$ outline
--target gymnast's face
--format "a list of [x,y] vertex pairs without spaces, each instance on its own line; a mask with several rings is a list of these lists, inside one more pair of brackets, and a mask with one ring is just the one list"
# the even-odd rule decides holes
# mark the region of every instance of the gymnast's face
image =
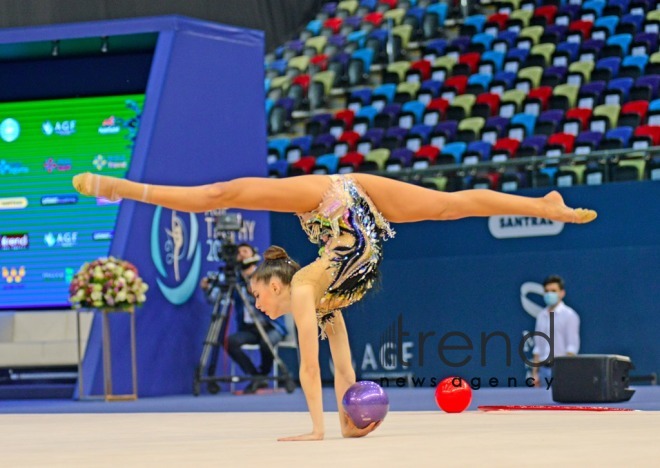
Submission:
[[289,312],[290,312],[290,286],[285,284],[278,278],[274,276],[268,282],[263,281],[252,280],[250,284],[252,292],[256,300],[256,308],[264,313],[271,319],[275,319]]

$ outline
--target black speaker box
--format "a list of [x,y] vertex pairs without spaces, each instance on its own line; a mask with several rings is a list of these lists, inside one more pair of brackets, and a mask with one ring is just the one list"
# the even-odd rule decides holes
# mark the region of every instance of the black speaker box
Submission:
[[555,358],[553,369],[552,397],[554,402],[571,403],[591,403],[628,401],[636,391],[628,389],[629,383],[629,369],[635,369],[629,357],[617,355],[578,355],[580,356],[560,357]]

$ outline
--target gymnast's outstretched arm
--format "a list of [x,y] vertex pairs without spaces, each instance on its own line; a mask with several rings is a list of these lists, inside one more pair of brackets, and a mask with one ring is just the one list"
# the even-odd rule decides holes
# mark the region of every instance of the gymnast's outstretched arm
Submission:
[[[192,187],[152,185],[94,174],[87,173],[74,176],[73,184],[80,193],[113,199],[124,198],[158,205],[179,211],[200,212],[225,208],[300,213],[316,209],[330,184],[330,178],[322,175],[307,175],[282,179],[260,178],[241,178],[228,181]],[[567,208],[560,194],[554,191],[541,198],[526,197],[485,190],[468,190],[452,193],[447,193],[428,189],[388,178],[366,174],[351,174],[352,178],[362,185],[377,208],[390,222],[401,223],[429,220],[450,220],[473,216],[516,215],[542,217],[564,222],[581,223],[592,221],[597,216],[593,210]]]

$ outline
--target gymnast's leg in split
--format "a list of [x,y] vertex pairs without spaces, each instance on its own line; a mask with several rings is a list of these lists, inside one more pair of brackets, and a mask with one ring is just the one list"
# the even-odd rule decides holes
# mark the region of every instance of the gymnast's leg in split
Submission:
[[[238,209],[301,213],[313,210],[318,206],[331,183],[331,179],[324,175],[307,175],[281,179],[248,177],[198,186],[169,186],[145,184],[96,174],[86,173],[74,176],[73,183],[78,192],[91,196],[100,196],[115,200],[121,198],[157,205],[184,212],[202,212],[217,209]],[[376,207],[391,223],[404,223],[431,220],[451,220],[469,217],[483,217],[497,215],[515,215],[540,217],[568,223],[586,223],[596,218],[596,212],[588,209],[574,209],[566,207],[560,194],[555,191],[539,198],[507,194],[490,190],[468,190],[451,193],[442,192],[387,178],[368,174],[350,174],[351,178],[362,185]]]

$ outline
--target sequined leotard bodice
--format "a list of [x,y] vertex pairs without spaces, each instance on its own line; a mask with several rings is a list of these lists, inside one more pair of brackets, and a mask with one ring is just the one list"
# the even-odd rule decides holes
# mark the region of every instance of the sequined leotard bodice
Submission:
[[333,318],[335,311],[342,309],[360,300],[372,286],[378,275],[378,267],[382,259],[382,241],[394,236],[394,232],[387,221],[376,208],[364,189],[351,176],[336,176],[331,177],[331,186],[324,195],[318,208],[311,212],[298,214],[302,226],[310,241],[320,245],[319,259],[299,271],[292,280],[294,284],[310,284],[315,288],[317,300],[317,316],[322,336],[325,336],[324,325]]

